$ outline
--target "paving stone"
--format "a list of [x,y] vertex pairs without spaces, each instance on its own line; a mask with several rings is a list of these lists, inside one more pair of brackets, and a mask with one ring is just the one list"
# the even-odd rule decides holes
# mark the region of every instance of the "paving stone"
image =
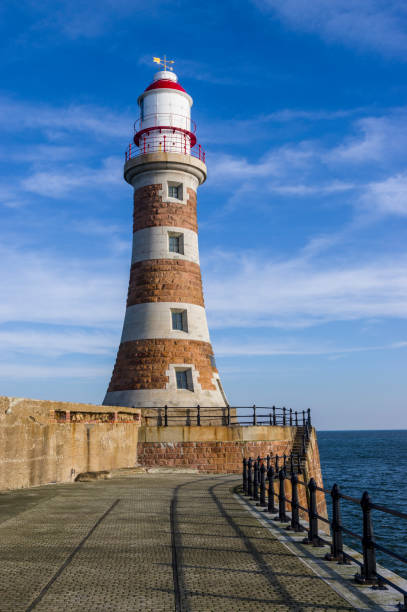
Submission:
[[220,475],[172,474],[135,474],[131,477],[71,485],[56,485],[35,488],[35,505],[31,490],[5,493],[0,496],[0,611],[93,611],[177,611],[269,610],[273,611],[350,610],[354,609],[286,548],[233,497],[231,491],[240,477]]

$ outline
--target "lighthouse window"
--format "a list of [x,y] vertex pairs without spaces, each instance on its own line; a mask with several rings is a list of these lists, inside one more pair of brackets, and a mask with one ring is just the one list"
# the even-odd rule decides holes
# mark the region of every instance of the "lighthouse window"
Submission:
[[169,182],[168,185],[168,197],[171,198],[179,200],[183,200],[183,185],[180,183],[173,182]]
[[183,389],[193,391],[192,373],[190,368],[186,370],[176,370],[176,376],[177,388],[179,389]]
[[185,310],[173,310],[171,311],[172,317],[172,329],[174,330],[178,330],[187,332],[188,330],[187,319],[187,311]]
[[169,251],[177,253],[184,254],[184,245],[183,234],[171,233],[169,233]]
[[179,198],[178,191],[179,190],[178,186],[174,186],[170,185],[169,188],[169,197],[173,197],[178,199]]

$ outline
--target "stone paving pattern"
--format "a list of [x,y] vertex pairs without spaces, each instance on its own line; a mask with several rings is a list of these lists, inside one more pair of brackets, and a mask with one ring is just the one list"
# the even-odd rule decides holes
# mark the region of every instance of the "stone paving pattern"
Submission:
[[191,611],[254,610],[289,611],[350,610],[354,609],[287,549],[234,498],[231,492],[240,479],[236,476],[183,474],[129,474],[106,481],[48,486],[0,494],[0,612],[39,611],[156,611],[166,610]]

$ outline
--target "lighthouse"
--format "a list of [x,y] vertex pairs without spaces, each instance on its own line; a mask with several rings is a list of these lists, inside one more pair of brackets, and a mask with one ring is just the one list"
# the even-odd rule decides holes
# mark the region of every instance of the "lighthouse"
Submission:
[[151,408],[167,406],[176,407],[225,407],[227,402],[220,380],[210,339],[204,303],[198,244],[197,209],[197,189],[206,179],[205,152],[197,142],[195,125],[191,118],[192,97],[183,89],[167,60],[153,59],[163,67],[154,76],[153,81],[138,98],[139,118],[135,124],[135,135],[125,154],[124,178],[134,190],[133,243],[128,296],[121,340],[111,380],[103,404],[108,405]]

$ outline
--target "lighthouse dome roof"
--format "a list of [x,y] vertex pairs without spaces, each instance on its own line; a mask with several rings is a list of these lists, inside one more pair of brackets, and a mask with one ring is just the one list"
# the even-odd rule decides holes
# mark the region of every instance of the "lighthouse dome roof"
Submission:
[[164,88],[169,89],[173,89],[184,92],[186,93],[184,88],[178,83],[178,79],[176,74],[171,71],[166,70],[156,72],[153,79],[153,83],[148,86],[145,91],[149,91],[155,89],[159,89]]

